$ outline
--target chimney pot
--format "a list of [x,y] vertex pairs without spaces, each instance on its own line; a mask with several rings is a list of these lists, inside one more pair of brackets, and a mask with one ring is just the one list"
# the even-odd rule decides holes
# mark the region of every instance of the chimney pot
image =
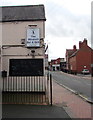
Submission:
[[76,45],[74,45],[73,48],[74,51],[76,51]]
[[88,39],[84,38],[83,45],[87,45],[87,40]]
[[82,41],[79,41],[79,50],[82,46]]

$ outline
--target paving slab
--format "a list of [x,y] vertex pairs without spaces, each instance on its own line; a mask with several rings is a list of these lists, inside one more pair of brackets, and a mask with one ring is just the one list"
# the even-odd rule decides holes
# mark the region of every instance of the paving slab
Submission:
[[73,92],[69,91],[60,85],[58,84],[53,80],[53,104],[55,104],[64,108],[71,118],[73,118],[86,119],[84,118],[90,119],[92,118],[93,120],[93,113],[92,115],[93,105],[91,105],[91,104],[87,102],[83,99],[77,95],[76,96]]
[[68,118],[70,119],[69,115],[67,114],[65,110],[61,107],[53,105],[54,106],[42,105],[18,105],[14,104],[16,105],[12,104],[14,105],[10,104],[11,105],[7,104],[3,104],[2,107],[2,116],[3,120],[5,118]]

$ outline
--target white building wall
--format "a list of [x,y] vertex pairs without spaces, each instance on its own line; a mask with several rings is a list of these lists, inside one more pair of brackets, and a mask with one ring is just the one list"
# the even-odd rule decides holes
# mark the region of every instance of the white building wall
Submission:
[[[2,44],[5,45],[21,45],[21,39],[26,39],[26,34],[27,30],[29,27],[29,25],[32,25],[32,28],[39,28],[40,30],[40,38],[44,38],[45,36],[45,32],[43,24],[44,26],[44,22],[42,21],[38,21],[36,22],[6,22],[2,23],[2,35],[3,39]],[[34,25],[36,26],[33,26]]]
[[[44,45],[45,29],[45,22],[43,21],[37,21],[33,22],[3,22],[2,25],[2,61],[1,65],[2,63],[1,71],[6,70],[9,76],[9,59],[18,59],[16,58],[20,59],[24,58],[25,59],[32,58],[32,55],[31,50],[35,50],[35,58],[40,58],[44,59],[44,49],[45,51]],[[39,28],[40,30],[40,47],[38,48],[26,48],[26,45],[21,43],[23,38],[26,42],[27,29],[30,27],[31,28]],[[45,67],[45,62],[44,65]]]

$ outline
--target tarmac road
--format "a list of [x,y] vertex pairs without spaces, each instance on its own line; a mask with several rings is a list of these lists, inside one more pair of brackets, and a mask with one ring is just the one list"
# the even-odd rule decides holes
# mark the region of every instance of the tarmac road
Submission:
[[58,83],[65,86],[74,91],[76,92],[74,93],[81,95],[86,99],[92,102],[93,102],[93,98],[91,96],[91,85],[92,87],[91,82],[91,78],[90,80],[88,79],[86,78],[88,77],[84,78],[82,76],[78,76],[72,75],[58,71],[59,72],[51,72],[52,75],[54,80]]

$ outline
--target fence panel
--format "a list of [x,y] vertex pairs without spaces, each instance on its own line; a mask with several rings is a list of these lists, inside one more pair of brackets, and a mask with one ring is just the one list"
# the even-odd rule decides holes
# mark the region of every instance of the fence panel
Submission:
[[3,91],[2,98],[3,103],[19,104],[24,104],[24,103],[29,104],[33,104],[36,103],[34,104],[38,103],[36,104],[44,103],[48,103],[48,96],[49,98],[47,90],[48,83],[47,80],[47,76],[30,76],[20,77],[22,76],[18,77],[8,76],[9,77],[4,77],[3,80],[3,88],[2,93]]
[[21,91],[26,92],[24,91],[28,92],[26,91],[31,92],[45,92],[47,84],[47,76],[42,76],[44,77],[38,76],[34,76],[32,77],[9,77],[3,78],[3,91],[5,91],[10,92],[8,91],[13,92],[11,91],[15,92],[13,91],[18,92],[23,92]]

